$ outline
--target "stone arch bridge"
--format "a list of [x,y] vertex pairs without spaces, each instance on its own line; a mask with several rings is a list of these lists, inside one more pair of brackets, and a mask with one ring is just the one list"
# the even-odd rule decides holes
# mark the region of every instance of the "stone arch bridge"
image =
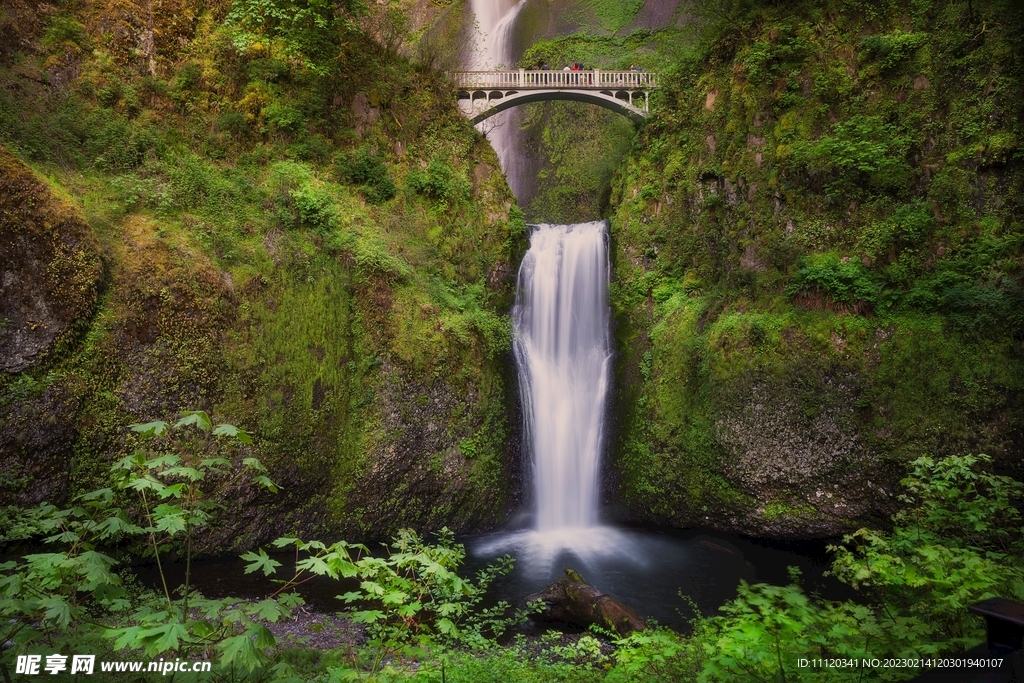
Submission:
[[656,74],[642,71],[604,71],[599,69],[578,71],[534,70],[519,70],[459,72],[449,74],[457,88],[458,100],[469,103],[469,110],[463,109],[464,113],[475,124],[512,107],[530,102],[554,100],[571,100],[599,105],[626,116],[638,124],[649,116],[649,93],[658,86]]

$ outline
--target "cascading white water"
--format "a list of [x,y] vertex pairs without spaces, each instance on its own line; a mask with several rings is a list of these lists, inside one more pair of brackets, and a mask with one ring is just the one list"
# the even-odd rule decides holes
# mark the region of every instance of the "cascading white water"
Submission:
[[611,355],[607,288],[609,272],[606,243],[606,223],[598,222],[570,225],[534,225],[528,250],[519,269],[517,300],[513,314],[516,328],[514,350],[519,376],[527,444],[532,456],[537,515],[536,527],[539,532],[587,528],[597,525],[599,465]]
[[536,514],[534,529],[487,538],[476,547],[476,554],[487,555],[511,551],[529,576],[548,577],[557,559],[568,552],[588,567],[603,559],[613,558],[642,565],[642,557],[634,551],[634,542],[615,528],[599,524],[599,488],[600,461],[612,355],[608,294],[609,274],[606,221],[569,225],[532,225],[530,246],[520,266],[514,311],[514,350],[524,417],[524,441],[532,462]]
[[[512,33],[516,18],[525,5],[527,0],[471,0],[471,10],[475,17],[478,49],[474,51],[467,66],[472,70],[484,71],[499,68],[513,68]],[[487,136],[498,157],[511,189],[516,196],[520,196],[521,158],[516,152],[518,135],[518,116],[514,110],[500,113],[479,124],[480,129],[486,131]]]
[[[520,269],[515,317],[517,330],[514,346],[525,418],[526,444],[532,456],[536,511],[536,529],[495,536],[480,543],[474,551],[482,556],[511,550],[529,575],[544,576],[563,552],[570,552],[586,563],[608,557],[628,558],[632,562],[640,562],[631,540],[612,527],[598,525],[598,504],[600,453],[611,356],[609,333],[607,227],[603,222],[567,226],[535,225],[529,250]],[[527,0],[470,0],[477,26],[479,48],[468,66],[475,71],[512,66],[512,28]],[[496,115],[483,124],[514,194],[521,196],[523,158],[519,151],[515,109]]]

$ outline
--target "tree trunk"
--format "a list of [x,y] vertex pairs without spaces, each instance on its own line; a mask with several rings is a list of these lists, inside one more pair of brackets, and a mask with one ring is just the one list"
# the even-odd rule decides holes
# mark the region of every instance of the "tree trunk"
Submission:
[[632,610],[614,597],[607,595],[591,585],[574,570],[567,568],[563,577],[542,592],[526,597],[528,603],[540,600],[544,602],[544,611],[530,617],[536,621],[543,622],[563,622],[582,627],[597,624],[622,636],[635,631],[645,630],[647,626],[644,620]]

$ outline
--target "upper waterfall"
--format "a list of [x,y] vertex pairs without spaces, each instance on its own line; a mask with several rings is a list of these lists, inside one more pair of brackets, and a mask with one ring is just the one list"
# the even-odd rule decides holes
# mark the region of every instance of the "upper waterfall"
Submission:
[[[512,51],[512,33],[517,16],[526,4],[525,0],[471,0],[470,5],[475,18],[476,47],[471,56],[468,68],[474,71],[487,71],[502,67],[509,68],[513,66],[514,58]],[[478,128],[486,133],[487,137],[498,156],[503,171],[514,194],[519,198],[522,160],[517,148],[519,118],[515,112],[504,112],[484,123],[478,124]]]

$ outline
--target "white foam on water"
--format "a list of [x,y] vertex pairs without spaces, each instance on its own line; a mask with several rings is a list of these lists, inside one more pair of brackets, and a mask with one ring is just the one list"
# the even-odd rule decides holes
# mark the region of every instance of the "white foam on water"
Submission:
[[479,557],[495,557],[507,553],[514,557],[518,568],[527,576],[547,578],[554,577],[563,568],[554,566],[556,561],[563,560],[565,565],[583,569],[599,566],[606,560],[625,561],[638,568],[645,567],[647,554],[637,536],[609,526],[592,526],[588,527],[567,527],[548,531],[528,530],[494,535],[481,540],[472,550]]

